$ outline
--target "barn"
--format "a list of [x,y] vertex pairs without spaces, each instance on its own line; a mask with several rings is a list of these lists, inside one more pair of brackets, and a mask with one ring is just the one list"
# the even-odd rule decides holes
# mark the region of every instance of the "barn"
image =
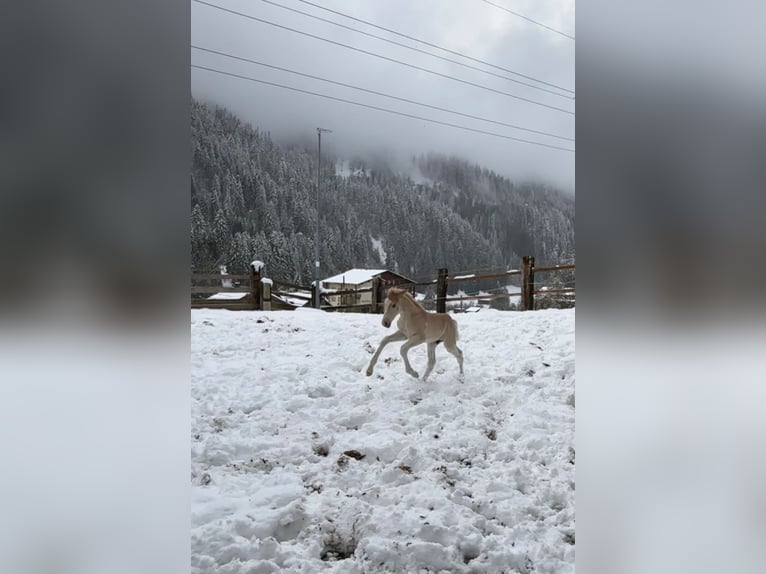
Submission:
[[350,293],[339,295],[333,295],[331,291],[342,291],[371,289],[375,278],[380,278],[385,286],[410,286],[414,288],[415,282],[390,270],[382,269],[359,269],[355,268],[322,280],[321,285],[327,298],[332,306],[362,305],[372,303],[372,293],[368,291],[357,293]]

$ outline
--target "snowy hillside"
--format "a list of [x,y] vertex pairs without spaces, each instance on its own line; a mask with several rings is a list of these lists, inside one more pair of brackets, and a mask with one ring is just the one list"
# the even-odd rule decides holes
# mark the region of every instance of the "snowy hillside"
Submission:
[[[378,315],[333,314],[306,309],[293,312],[234,312],[196,309],[191,312],[192,376],[192,572],[228,573],[315,572],[355,573],[412,572],[489,573],[574,573],[574,480],[574,309],[520,313],[489,310],[457,316],[465,359],[465,381],[459,381],[456,360],[439,347],[434,372],[426,385],[406,375],[395,343],[385,349],[372,377],[363,374],[374,348],[386,333]],[[424,345],[409,353],[414,369],[422,371],[427,359]]]
[[[384,246],[385,266],[414,277],[434,275],[439,267],[454,270],[500,269],[508,265],[516,266],[523,255],[535,255],[538,266],[574,258],[574,198],[541,182],[516,181],[460,159],[429,154],[412,159],[410,167],[379,153],[377,158],[335,157],[328,150],[323,156],[320,255],[323,271],[331,275],[352,267],[375,267],[381,265]],[[254,253],[266,264],[269,275],[306,285],[314,278],[316,214],[316,143],[313,138],[301,146],[279,145],[269,134],[245,123],[224,109],[208,106],[192,99],[191,112],[192,161],[190,238],[192,271],[201,273],[216,272],[219,265],[226,265],[231,274],[247,273]]]

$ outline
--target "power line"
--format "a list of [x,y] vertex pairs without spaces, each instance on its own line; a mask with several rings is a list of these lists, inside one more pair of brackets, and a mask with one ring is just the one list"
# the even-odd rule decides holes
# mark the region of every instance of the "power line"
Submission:
[[532,23],[547,29],[575,41],[575,37],[535,20],[521,14],[513,11],[503,6],[494,3],[488,0],[480,0],[490,5],[514,15]]
[[573,153],[576,150],[572,149],[496,133],[424,117],[367,104],[288,86],[245,76],[194,64],[191,64],[191,67],[258,83],[272,86],[336,101],[362,107],[441,125],[505,139]]
[[404,98],[328,79],[269,64],[223,52],[198,46],[192,44],[191,47],[198,50],[246,62],[281,71],[360,91],[420,106],[458,115],[465,117],[511,128],[565,140],[575,142],[574,138],[563,136],[506,123],[465,113]]
[[263,19],[239,12],[200,0],[193,0],[194,2],[205,5],[226,12],[306,36],[372,56],[418,70],[492,92],[530,103],[536,105],[565,113],[571,115],[575,115],[575,112],[540,102],[469,81],[458,78],[422,67],[348,45],[282,25]]
[[489,71],[476,66],[446,57],[377,35],[318,16],[268,0],[260,0],[264,3],[315,19],[348,30],[395,45],[440,59],[455,64],[487,74],[495,77],[513,82],[571,100],[573,96],[531,84],[506,76]]
[[529,76],[467,55],[457,51],[432,43],[417,38],[373,23],[314,3],[307,0],[297,0],[300,2],[367,25],[425,45],[439,49],[452,54],[457,55],[472,61],[522,77],[539,83],[560,89],[560,90],[574,94],[576,91]]

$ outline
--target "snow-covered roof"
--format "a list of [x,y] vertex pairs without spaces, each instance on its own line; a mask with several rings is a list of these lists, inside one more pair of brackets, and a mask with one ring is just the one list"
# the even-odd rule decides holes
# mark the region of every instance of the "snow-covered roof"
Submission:
[[358,285],[364,283],[381,274],[387,271],[386,269],[350,269],[350,270],[326,279],[321,280],[324,283],[344,283],[354,285]]
[[221,292],[214,294],[207,298],[210,300],[237,300],[243,298],[249,294],[246,292]]

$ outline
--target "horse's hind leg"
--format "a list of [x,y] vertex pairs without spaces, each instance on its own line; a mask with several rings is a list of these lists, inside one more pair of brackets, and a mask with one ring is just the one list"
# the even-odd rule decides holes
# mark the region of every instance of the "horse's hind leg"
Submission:
[[434,366],[435,362],[435,350],[438,343],[434,342],[435,343],[428,343],[427,348],[428,362],[426,370],[423,377],[424,382],[426,381]]
[[461,376],[463,375],[463,354],[461,350],[457,346],[455,342],[448,342],[450,343],[445,342],[445,349],[454,356],[455,356],[458,362]]
[[409,349],[413,347],[423,343],[423,339],[411,338],[404,343],[400,349],[400,353],[403,359],[405,367],[406,372],[414,378],[418,378],[418,374],[411,366],[408,359],[408,353]]

